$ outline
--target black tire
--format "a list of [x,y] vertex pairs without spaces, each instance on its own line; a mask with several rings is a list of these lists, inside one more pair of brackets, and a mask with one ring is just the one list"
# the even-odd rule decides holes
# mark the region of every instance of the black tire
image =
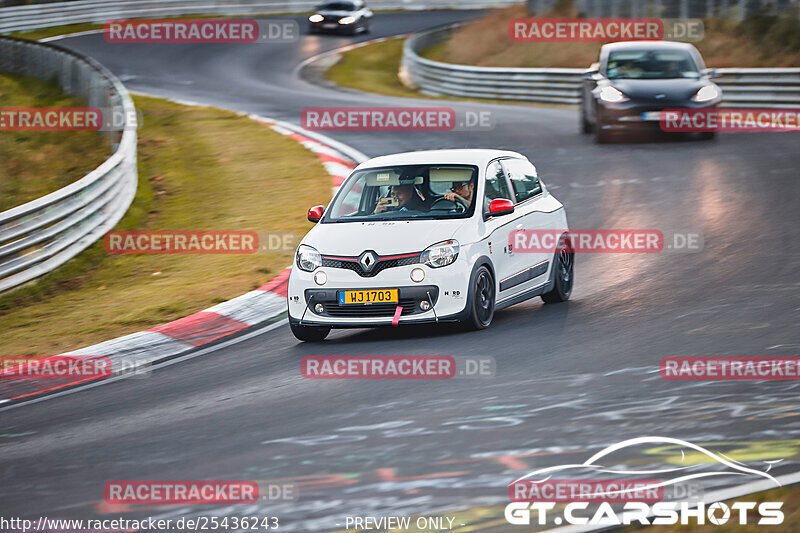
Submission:
[[592,124],[588,120],[585,112],[582,105],[580,114],[581,124],[581,134],[588,134],[592,133],[593,129]]
[[306,342],[322,342],[327,336],[331,329],[330,327],[314,326],[306,326],[290,323],[290,328],[293,334],[298,340]]
[[495,283],[492,274],[486,266],[481,266],[476,270],[470,291],[469,299],[470,305],[470,315],[466,322],[467,328],[471,330],[479,330],[484,329],[490,325],[495,311]]
[[554,284],[552,290],[541,295],[542,300],[547,304],[564,302],[569,300],[572,290],[574,282],[574,251],[568,247],[561,247],[554,256],[553,273]]

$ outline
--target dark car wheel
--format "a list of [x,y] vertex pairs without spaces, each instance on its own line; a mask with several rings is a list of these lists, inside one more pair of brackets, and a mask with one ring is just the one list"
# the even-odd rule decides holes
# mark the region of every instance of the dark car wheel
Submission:
[[470,313],[467,323],[467,327],[472,330],[477,330],[484,329],[489,326],[493,318],[495,307],[495,283],[491,273],[486,266],[482,266],[476,271],[471,289],[469,301],[471,306]]
[[581,129],[581,133],[585,134],[589,134],[593,132],[592,124],[588,121],[587,116],[582,105],[580,115]]
[[611,138],[611,133],[603,128],[603,124],[598,119],[594,125],[594,139],[597,144],[605,144],[610,142]]
[[554,270],[553,275],[554,282],[552,290],[541,295],[542,300],[546,303],[557,303],[567,301],[570,297],[574,281],[574,251],[567,247],[563,247],[556,252],[553,266]]
[[290,328],[293,334],[298,340],[308,342],[322,342],[327,336],[331,329],[330,327],[312,326],[306,326],[290,323]]

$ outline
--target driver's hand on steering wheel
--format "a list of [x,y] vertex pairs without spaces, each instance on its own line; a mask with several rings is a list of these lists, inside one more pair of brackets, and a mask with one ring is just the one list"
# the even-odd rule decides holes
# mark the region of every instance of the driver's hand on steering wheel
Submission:
[[445,199],[451,201],[455,201],[456,199],[461,200],[464,204],[468,205],[469,203],[466,199],[459,195],[453,192],[446,192],[443,196]]

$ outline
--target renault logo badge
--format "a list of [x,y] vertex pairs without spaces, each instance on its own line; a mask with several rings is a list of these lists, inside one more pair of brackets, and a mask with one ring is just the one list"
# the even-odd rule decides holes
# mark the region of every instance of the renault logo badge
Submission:
[[377,261],[377,258],[375,253],[371,251],[365,251],[360,257],[358,261],[364,271],[369,271],[373,268]]

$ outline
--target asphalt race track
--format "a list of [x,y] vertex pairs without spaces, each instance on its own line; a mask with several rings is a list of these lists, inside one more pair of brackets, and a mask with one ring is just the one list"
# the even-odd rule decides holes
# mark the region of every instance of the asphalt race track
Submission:
[[[458,111],[490,111],[495,125],[491,131],[329,133],[368,155],[434,148],[494,147],[520,151],[535,163],[544,181],[566,206],[572,228],[657,228],[666,234],[687,230],[704,234],[704,249],[693,253],[670,251],[654,254],[584,254],[577,256],[576,285],[570,303],[544,306],[539,298],[497,313],[490,329],[466,334],[451,326],[333,332],[323,345],[298,344],[286,325],[155,372],[146,379],[129,379],[0,412],[0,504],[7,515],[37,517],[173,517],[217,514],[277,516],[285,531],[343,530],[345,516],[438,514],[455,510],[471,531],[506,531],[512,528],[503,519],[507,483],[535,468],[583,460],[604,446],[629,438],[656,435],[708,444],[724,442],[758,462],[765,450],[786,449],[786,459],[771,470],[776,474],[800,471],[800,416],[797,381],[686,382],[661,380],[657,365],[664,356],[796,356],[800,347],[800,208],[800,142],[794,134],[720,134],[715,141],[655,139],[599,146],[579,133],[576,110],[388,98],[319,86],[300,79],[295,69],[306,58],[359,40],[411,32],[476,14],[460,12],[378,14],[368,37],[302,36],[298,44],[186,45],[108,44],[97,34],[64,39],[59,43],[91,56],[112,70],[132,90],[270,116],[297,124],[305,106],[452,106]],[[203,506],[127,507],[102,503],[105,482],[126,479],[239,479],[299,483],[301,497],[293,502],[266,501],[238,507]],[[498,364],[495,378],[465,380],[307,380],[300,376],[300,359],[307,355],[492,355]]]

